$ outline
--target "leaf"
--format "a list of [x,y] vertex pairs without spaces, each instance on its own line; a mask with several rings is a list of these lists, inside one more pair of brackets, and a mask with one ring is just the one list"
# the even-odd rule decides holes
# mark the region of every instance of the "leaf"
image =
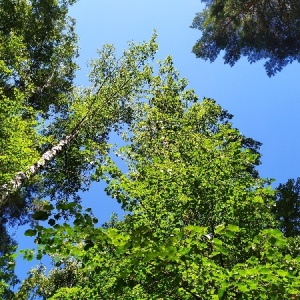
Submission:
[[34,257],[34,250],[31,250],[27,249],[25,250],[21,250],[20,253],[23,254],[24,259],[28,261],[31,261]]
[[209,257],[213,257],[220,254],[220,251],[213,251],[209,256]]
[[66,203],[65,209],[71,209],[77,206],[79,204],[76,202],[71,202],[67,204]]
[[238,283],[236,284],[238,288],[241,292],[245,293],[249,291],[249,288],[247,287],[248,286],[241,283]]
[[48,219],[49,215],[49,213],[45,211],[37,211],[35,212],[34,213],[32,217],[34,218],[32,219],[44,221]]
[[48,205],[43,205],[43,210],[45,210],[50,211],[54,209],[54,206],[51,204],[46,204]]
[[279,270],[281,269],[277,270],[277,274],[282,277],[287,277],[289,274],[289,272],[284,270]]
[[24,235],[26,236],[30,236],[31,237],[36,235],[37,234],[37,230],[33,229],[29,229],[25,231]]
[[38,251],[38,253],[36,257],[37,260],[41,260],[43,256],[43,255],[42,251]]
[[218,238],[214,238],[213,241],[216,246],[222,246],[223,242],[219,239]]
[[73,223],[74,225],[79,226],[82,224],[84,224],[84,222],[82,218],[76,218]]
[[59,213],[57,214],[55,214],[54,217],[56,220],[60,220],[59,219],[61,216],[61,214]]
[[231,231],[226,230],[225,235],[230,238],[233,238],[235,235],[235,233]]
[[52,219],[49,219],[48,223],[50,226],[54,226],[56,222],[55,220],[51,218]]
[[229,254],[229,250],[224,247],[222,247],[219,249],[222,254],[224,255],[228,255]]
[[215,231],[216,235],[217,234],[221,233],[224,229],[225,228],[225,224],[223,224],[216,226]]
[[237,226],[232,224],[228,224],[227,229],[232,232],[239,232],[240,230],[241,229]]
[[94,246],[94,242],[90,240],[89,240],[85,241],[84,251],[85,250],[86,251],[93,247]]
[[221,299],[222,299],[223,296],[227,288],[227,284],[223,282],[221,287],[218,291],[218,298]]
[[263,267],[259,269],[260,273],[263,274],[268,275],[266,274],[271,274],[272,272],[269,268]]

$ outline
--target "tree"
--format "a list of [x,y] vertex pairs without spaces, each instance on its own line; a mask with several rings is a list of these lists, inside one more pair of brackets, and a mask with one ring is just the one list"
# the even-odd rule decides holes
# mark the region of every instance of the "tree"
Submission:
[[[67,18],[67,8],[74,1],[10,1],[6,0],[0,10],[3,16],[0,51],[1,91],[0,117],[2,124],[0,135],[1,151],[0,199],[2,240],[5,244],[1,249],[0,291],[2,298],[28,299],[38,297],[53,299],[201,299],[285,298],[299,292],[299,251],[290,249],[290,242],[276,228],[277,224],[272,212],[274,194],[269,181],[259,177],[256,167],[259,163],[259,143],[242,135],[230,122],[232,116],[212,100],[205,98],[201,104],[193,91],[186,90],[187,80],[179,78],[170,57],[160,64],[158,75],[149,63],[158,47],[153,36],[149,43],[133,44],[117,59],[113,46],[107,45],[99,53],[99,58],[91,62],[90,87],[80,89],[73,86],[72,81],[75,68],[76,38],[73,32],[73,22]],[[47,276],[42,267],[32,270],[15,295],[8,288],[16,281],[11,268],[15,244],[8,234],[7,227],[10,222],[30,222],[31,227],[24,234],[35,238],[36,252],[29,250],[22,251],[26,259],[51,255],[56,266]],[[77,192],[87,190],[93,180],[104,180],[108,182],[107,193],[120,202],[128,214],[123,221],[112,220],[100,228],[96,228],[97,219],[89,208],[83,209]],[[123,149],[113,149],[109,144],[109,134],[113,129],[122,135],[128,144]],[[124,174],[113,160],[112,149],[126,161],[129,172]]]
[[[61,117],[57,116],[41,133],[41,137],[45,144],[40,149],[50,148],[38,159],[31,157],[31,165],[18,172],[16,176],[2,186],[2,207],[7,207],[9,203],[15,204],[15,197],[20,194],[28,197],[32,201],[26,204],[26,212],[30,211],[29,219],[33,222],[45,220],[52,215],[51,225],[61,218],[76,214],[76,208],[79,201],[78,191],[88,189],[96,162],[100,163],[104,154],[108,151],[107,140],[112,129],[118,131],[118,127],[123,126],[131,120],[131,101],[144,95],[147,84],[148,76],[150,69],[146,61],[150,60],[157,48],[154,35],[150,42],[139,45],[132,42],[128,50],[123,52],[123,56],[117,59],[114,48],[108,45],[104,47],[103,51],[99,51],[99,59],[95,59],[91,64],[92,68],[90,76],[92,86],[83,90],[76,90],[69,94],[69,111]],[[9,168],[9,175],[14,174]]]
[[[89,188],[91,175],[95,167],[95,161],[99,161],[108,150],[106,145],[110,132],[129,122],[131,118],[131,100],[143,95],[149,71],[147,62],[156,50],[155,35],[150,42],[139,45],[132,44],[129,50],[124,52],[123,56],[117,60],[113,46],[107,45],[99,54],[99,58],[91,62],[90,87],[81,89],[74,87],[72,82],[76,68],[74,61],[77,54],[76,37],[73,31],[74,21],[67,16],[68,8],[75,1],[22,1],[4,1],[0,8],[1,26],[0,66],[1,70],[0,91],[1,98],[0,107],[0,119],[1,123],[0,136],[0,217],[3,240],[11,244],[2,246],[3,265],[0,281],[13,276],[7,276],[7,264],[12,262],[10,254],[15,250],[15,243],[9,236],[7,227],[30,222],[33,225],[51,214],[51,207],[79,202],[78,192]],[[56,221],[61,217],[67,218],[71,215],[68,210],[58,209],[55,214]]]
[[53,116],[53,112],[63,114],[68,105],[66,95],[70,90],[76,67],[74,60],[77,55],[76,37],[74,33],[74,22],[67,15],[67,7],[75,1],[35,1],[19,0],[17,1],[5,0],[1,2],[0,13],[0,121],[1,125],[0,132],[0,226],[1,246],[0,279],[12,285],[17,281],[13,274],[13,261],[10,256],[16,247],[16,243],[8,234],[8,227],[28,222],[28,208],[31,202],[24,190],[14,193],[4,201],[3,197],[7,192],[6,187],[18,171],[23,170],[39,158],[43,145],[49,143],[49,139],[41,136],[38,132],[42,117],[48,119]]
[[[65,285],[52,290],[49,299],[250,299],[286,299],[299,292],[299,251],[289,252],[289,242],[278,229],[271,210],[274,203],[274,192],[269,185],[269,181],[261,178],[255,168],[259,163],[259,143],[242,135],[230,122],[231,115],[209,98],[200,103],[192,90],[186,90],[187,81],[180,78],[171,61],[170,56],[160,66],[159,72],[148,77],[148,96],[133,106],[133,118],[129,128],[129,134],[122,133],[128,144],[114,151],[127,163],[128,173],[123,173],[110,156],[106,156],[105,163],[98,164],[94,179],[98,180],[105,179],[108,183],[106,192],[118,201],[129,214],[119,223],[115,219],[100,228],[94,228],[95,219],[88,209],[77,215],[72,228],[68,223],[56,224],[50,228],[39,226],[38,230],[29,233],[38,239],[41,252],[54,254],[58,262],[62,259],[76,259],[75,285],[67,281]],[[48,283],[54,279],[50,275]],[[35,287],[40,284],[35,280]]]
[[[16,196],[26,196],[32,201],[26,204],[26,211],[30,213],[29,217],[32,222],[37,222],[53,216],[49,224],[53,224],[62,217],[74,216],[79,200],[78,191],[88,189],[96,163],[101,163],[103,155],[108,151],[107,140],[111,130],[118,130],[118,127],[123,126],[131,121],[131,101],[144,95],[150,70],[147,62],[153,55],[157,48],[154,35],[150,42],[139,45],[131,43],[129,50],[124,51],[122,58],[117,59],[114,48],[108,45],[98,53],[100,57],[92,62],[92,70],[90,76],[92,87],[82,90],[76,90],[70,95],[68,112],[63,117],[58,116],[38,135],[44,142],[40,149],[50,148],[38,159],[31,157],[31,165],[18,172],[16,176],[2,186],[2,208],[7,207],[11,202],[14,206]],[[14,172],[9,169],[9,175],[5,174],[7,178]],[[40,133],[35,131],[33,126],[32,130],[35,134]]]
[[192,28],[198,29],[202,32],[202,36],[193,47],[193,51],[197,57],[213,62],[217,57],[222,49],[225,51],[224,58],[224,62],[232,66],[243,56],[247,57],[249,62],[252,63],[262,59],[267,60],[264,65],[268,76],[273,76],[284,67],[288,64],[294,61],[300,62],[300,21],[299,17],[300,13],[300,6],[299,1],[290,0],[286,1],[261,1],[257,0],[245,1],[241,0],[235,1],[215,0],[217,1],[205,0],[201,1],[206,3],[206,7],[203,12],[197,14],[192,24]]

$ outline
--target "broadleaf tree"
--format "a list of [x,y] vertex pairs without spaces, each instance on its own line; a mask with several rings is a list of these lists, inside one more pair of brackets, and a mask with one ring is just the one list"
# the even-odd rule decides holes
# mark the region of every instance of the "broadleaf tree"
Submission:
[[202,0],[206,5],[205,9],[201,12],[196,14],[191,27],[201,31],[201,37],[195,44],[193,48],[196,57],[211,61],[215,60],[222,50],[224,53],[224,62],[232,66],[242,57],[247,57],[248,61],[252,63],[262,60],[266,60],[264,65],[268,76],[272,76],[283,69],[286,65],[295,61],[300,62],[300,3],[296,0],[275,1],[271,0],[262,1],[256,0],[245,1],[241,0]]
[[[94,226],[95,221],[88,208],[83,215],[78,214],[72,226],[66,222],[48,227],[41,226],[34,234],[40,246],[39,252],[52,254],[58,266],[48,277],[43,270],[34,269],[17,294],[17,299],[27,299],[31,294],[49,299],[287,299],[299,293],[299,250],[290,250],[290,240],[283,236],[272,212],[275,191],[270,187],[270,181],[259,177],[256,167],[259,163],[259,143],[241,134],[231,123],[231,115],[210,99],[205,99],[201,102],[192,90],[187,90],[187,80],[181,79],[173,66],[172,60],[169,56],[159,67],[159,72],[148,77],[148,89],[146,97],[133,105],[133,118],[128,130],[121,134],[127,142],[126,146],[114,148],[114,152],[125,161],[129,172],[124,173],[114,161],[111,154],[98,164],[93,180],[107,180],[107,193],[119,202],[128,214],[119,222],[115,218],[100,228]],[[67,275],[69,270],[73,276],[71,281]],[[67,278],[62,280],[55,282],[55,278]]]
[[[111,130],[118,130],[132,119],[131,102],[142,96],[146,89],[150,68],[147,63],[157,48],[154,35],[149,43],[136,44],[131,43],[129,50],[124,51],[122,58],[116,58],[114,47],[107,45],[99,54],[99,59],[93,61],[91,75],[92,87],[82,90],[75,90],[70,96],[70,105],[68,113],[62,117],[58,117],[42,131],[41,137],[45,142],[41,149],[50,148],[38,157],[31,158],[31,165],[26,166],[4,184],[2,185],[1,198],[2,207],[7,207],[9,203],[15,204],[15,197],[21,193],[23,197],[29,198],[31,202],[26,204],[25,210],[30,216],[33,223],[45,220],[52,216],[50,224],[54,225],[60,218],[70,215],[80,218],[77,208],[80,209],[78,192],[88,189],[91,182],[91,176],[96,167],[96,163],[101,163],[103,155],[108,151],[107,140]],[[26,234],[30,235],[37,229],[30,229]]]
[[53,112],[63,114],[68,105],[66,95],[72,86],[72,81],[77,67],[74,60],[77,55],[76,36],[74,32],[74,21],[67,16],[67,6],[75,1],[29,1],[23,0],[17,1],[3,0],[0,6],[0,105],[0,120],[1,124],[0,133],[0,218],[1,252],[1,279],[12,285],[16,282],[13,272],[13,262],[8,255],[14,251],[16,245],[14,239],[8,235],[8,227],[29,221],[28,207],[31,201],[22,190],[11,194],[9,198],[2,196],[7,194],[7,188],[17,172],[21,171],[27,168],[35,161],[39,159],[43,145],[49,143],[49,139],[39,134],[42,123],[42,118],[49,119]]
[[[17,279],[13,275],[14,260],[11,255],[17,246],[8,233],[9,227],[30,222],[34,224],[50,215],[53,207],[60,205],[53,220],[58,220],[69,215],[73,204],[77,204],[79,199],[78,192],[88,189],[91,181],[90,176],[95,168],[95,163],[108,149],[106,145],[110,130],[117,130],[131,119],[130,102],[142,94],[148,74],[147,61],[152,59],[153,54],[156,50],[155,35],[150,42],[138,45],[132,43],[129,50],[124,52],[122,58],[116,58],[114,47],[109,44],[99,52],[99,59],[95,59],[91,64],[90,87],[77,89],[73,84],[74,73],[77,67],[74,61],[77,55],[77,39],[74,33],[74,21],[68,17],[68,7],[75,1],[27,1],[3,1],[0,8],[1,20],[0,37],[2,41],[0,51],[1,84],[0,89],[1,100],[0,109],[1,126],[0,131],[0,225],[2,240],[5,244],[1,248],[1,288],[6,284],[13,286]],[[11,292],[5,288],[4,294]]]

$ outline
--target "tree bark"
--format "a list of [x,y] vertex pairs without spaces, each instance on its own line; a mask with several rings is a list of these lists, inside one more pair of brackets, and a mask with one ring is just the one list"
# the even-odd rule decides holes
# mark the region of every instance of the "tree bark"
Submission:
[[21,188],[29,179],[33,177],[37,174],[51,161],[68,145],[70,144],[73,139],[77,136],[85,121],[88,116],[82,117],[82,119],[72,131],[72,132],[59,141],[59,143],[54,146],[43,154],[38,162],[31,166],[24,172],[20,171],[15,176],[8,184],[5,184],[0,187],[0,208],[6,202],[11,194],[15,191]]

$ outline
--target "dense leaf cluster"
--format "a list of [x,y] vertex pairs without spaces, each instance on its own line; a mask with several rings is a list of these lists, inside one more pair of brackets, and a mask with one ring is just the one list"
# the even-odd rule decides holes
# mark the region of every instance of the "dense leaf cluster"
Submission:
[[207,60],[214,61],[222,50],[224,50],[224,61],[232,66],[243,56],[247,57],[250,64],[259,60],[266,60],[265,67],[268,76],[272,76],[288,64],[294,61],[300,62],[300,3],[296,0],[268,0],[264,1],[256,0],[217,0],[213,1],[203,0],[207,5],[203,12],[198,13],[195,18],[191,27],[200,30],[202,34],[201,38],[194,44],[193,51],[197,57]]
[[277,217],[280,221],[280,229],[284,232],[285,236],[292,237],[296,237],[300,235],[300,178],[296,178],[298,180],[290,179],[284,184],[280,184],[277,189],[277,198],[276,205],[274,208],[274,212]]

